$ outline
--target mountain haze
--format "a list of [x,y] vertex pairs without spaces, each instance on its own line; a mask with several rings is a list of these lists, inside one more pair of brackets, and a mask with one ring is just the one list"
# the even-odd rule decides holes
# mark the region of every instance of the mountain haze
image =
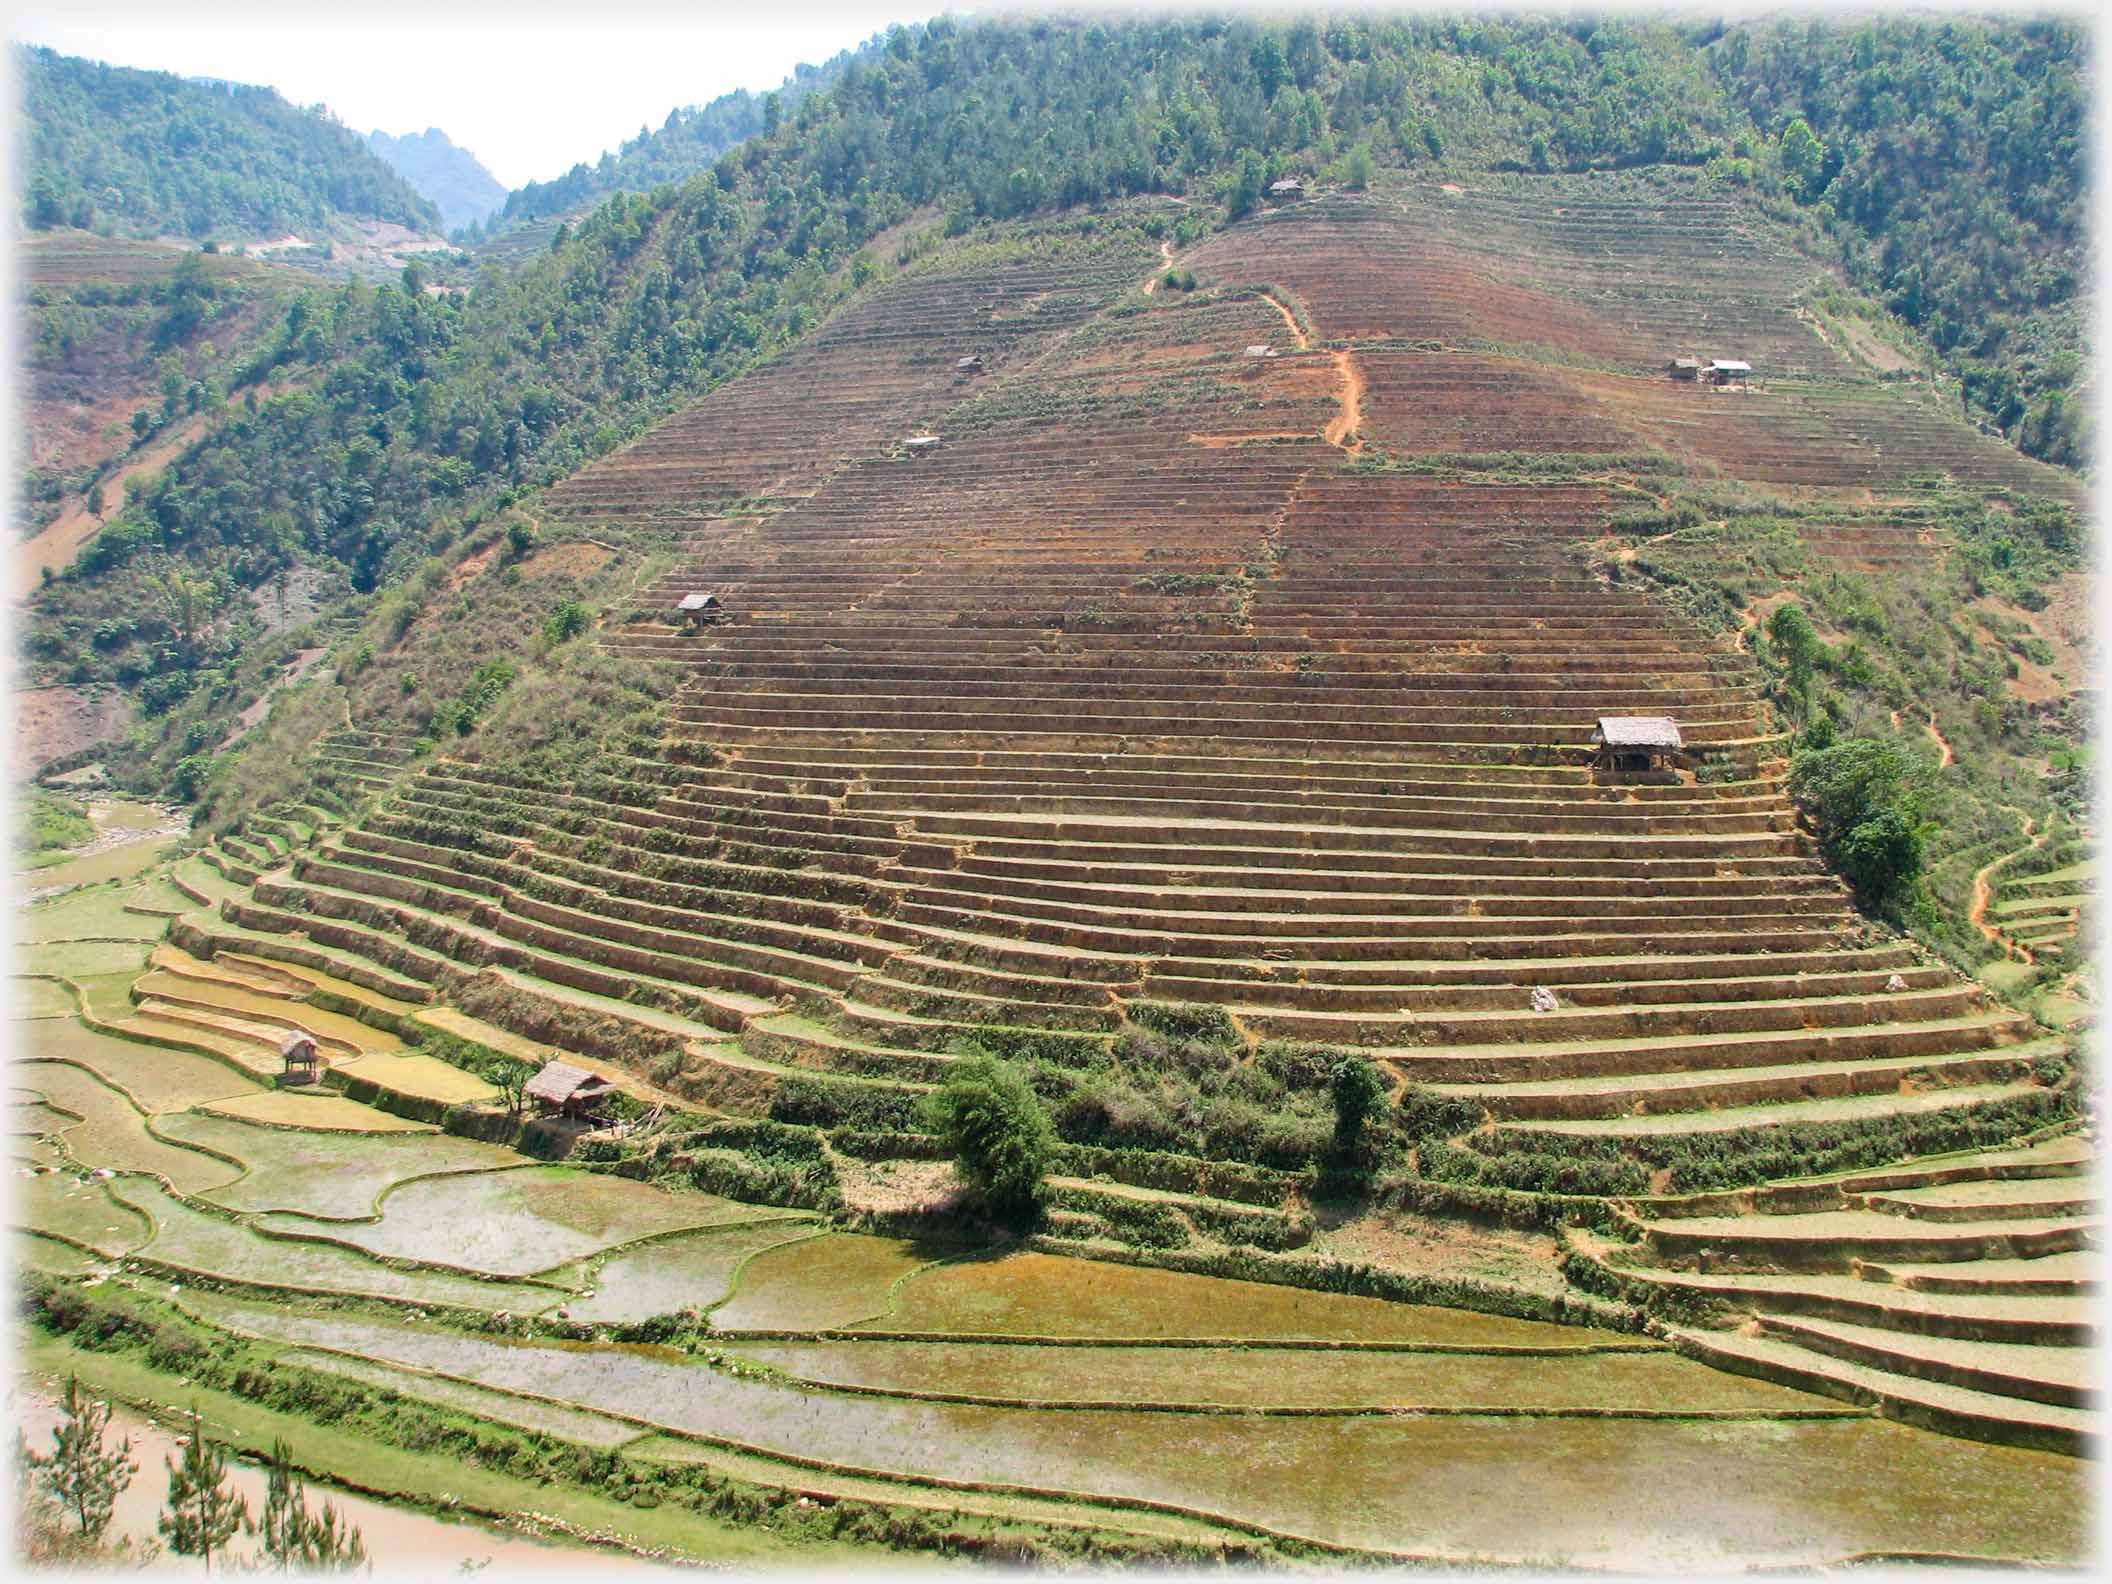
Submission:
[[439,228],[440,213],[350,131],[316,111],[293,106],[270,88],[206,82],[66,57],[44,47],[15,50],[23,89],[25,218],[32,227],[70,226],[138,237],[165,235],[228,241],[267,240],[290,232],[325,237],[341,222],[377,220],[429,232]]
[[507,191],[468,150],[459,148],[438,128],[427,128],[423,133],[393,136],[378,129],[368,134],[367,145],[438,209],[445,229],[451,232],[489,217],[505,205]]

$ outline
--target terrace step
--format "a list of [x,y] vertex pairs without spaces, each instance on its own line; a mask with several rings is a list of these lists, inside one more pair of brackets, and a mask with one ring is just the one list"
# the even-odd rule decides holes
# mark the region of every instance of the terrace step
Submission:
[[2099,1291],[2101,1259],[2095,1251],[2050,1254],[2029,1258],[1989,1258],[1961,1265],[1867,1260],[1860,1269],[1864,1280],[1893,1283],[1909,1290],[1934,1294],[1987,1295],[2017,1297],[2093,1295]]
[[1651,1252],[1666,1262],[1687,1262],[1704,1273],[1722,1270],[1852,1272],[1865,1262],[1949,1263],[2067,1253],[2096,1246],[2098,1222],[2091,1216],[2073,1216],[2035,1220],[2008,1219],[1938,1225],[1914,1223],[1876,1212],[1848,1210],[1777,1216],[1700,1218],[1638,1223]]
[[1501,1123],[1502,1133],[1532,1136],[1536,1150],[1556,1150],[1562,1137],[1617,1139],[1710,1133],[1755,1133],[1755,1142],[1776,1129],[1810,1123],[1849,1123],[1951,1110],[1968,1111],[1997,1102],[2044,1092],[2035,1082],[1965,1084],[1931,1091],[1784,1102],[1723,1108],[1711,1111],[1559,1121],[1524,1120]]
[[1886,1418],[1963,1437],[2081,1455],[2093,1453],[2099,1432],[2097,1415],[2089,1410],[2034,1402],[1906,1376],[1811,1350],[1779,1337],[1683,1328],[1668,1329],[1668,1337],[1681,1352],[1723,1369],[1854,1402],[1874,1404]]
[[2078,1295],[1994,1295],[1933,1293],[1867,1279],[1868,1266],[1862,1275],[1722,1275],[1621,1266],[1621,1278],[1711,1299],[1735,1311],[1839,1320],[1883,1330],[1969,1341],[1999,1342],[2032,1347],[2095,1348],[2102,1331],[2095,1304]]
[[1762,1315],[1763,1333],[1835,1357],[1894,1373],[2001,1396],[2080,1409],[2089,1407],[2096,1377],[2095,1358],[2089,1350],[1914,1335],[1837,1320],[1800,1316]]

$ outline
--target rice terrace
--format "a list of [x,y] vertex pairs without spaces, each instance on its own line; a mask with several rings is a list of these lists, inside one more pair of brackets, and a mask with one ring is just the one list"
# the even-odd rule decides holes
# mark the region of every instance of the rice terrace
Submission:
[[[1683,21],[1231,14],[934,20],[890,29],[768,95],[732,94],[458,225],[354,132],[274,95],[16,49],[26,86],[16,950],[11,986],[20,1555],[37,1562],[566,1566],[1471,1568],[1697,1575],[1864,1566],[2089,1568],[2099,1431],[2093,587],[2081,168],[2089,33],[2047,18]],[[67,1477],[98,1403],[139,1473]]]

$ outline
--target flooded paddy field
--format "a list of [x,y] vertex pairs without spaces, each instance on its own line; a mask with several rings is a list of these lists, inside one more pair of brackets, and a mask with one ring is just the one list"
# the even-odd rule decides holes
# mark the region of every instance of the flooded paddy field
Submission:
[[931,1262],[961,1253],[960,1243],[834,1233],[806,1244],[793,1245],[760,1254],[743,1266],[733,1298],[712,1313],[713,1327],[724,1330],[824,1329],[844,1326],[887,1314],[895,1284]]
[[606,1258],[594,1274],[594,1296],[568,1302],[567,1317],[582,1322],[624,1324],[684,1311],[709,1309],[730,1294],[736,1271],[765,1250],[826,1235],[816,1223],[803,1219],[786,1218],[708,1229],[667,1238]]
[[[421,1178],[402,1185],[384,1199],[378,1221],[328,1229],[328,1234],[383,1258],[409,1259],[506,1276],[525,1276],[554,1269],[615,1246],[700,1227],[782,1217],[785,1212],[759,1209],[703,1193],[674,1194],[634,1181],[573,1168],[518,1165],[512,1170],[453,1178]],[[312,1219],[276,1212],[258,1221],[264,1231],[298,1235],[325,1230]]]
[[[1142,1501],[1327,1543],[1391,1551],[1680,1570],[1749,1561],[1814,1562],[1870,1550],[1942,1548],[1971,1554],[2052,1557],[2077,1553],[2087,1470],[2068,1458],[1934,1437],[1877,1419],[1645,1421],[1511,1415],[1303,1417],[993,1407],[857,1397],[735,1373],[661,1349],[507,1341],[339,1315],[309,1315],[200,1294],[195,1312],[246,1333],[445,1375],[763,1454],[1102,1502]],[[1499,1498],[1526,1466],[1535,1471],[1531,1503]],[[1971,1509],[1952,1499],[1966,1487],[1982,1494]]]
[[357,1220],[373,1216],[382,1193],[402,1182],[423,1176],[520,1167],[520,1157],[502,1147],[440,1134],[430,1129],[375,1135],[269,1126],[224,1115],[200,1114],[172,1118],[161,1125],[168,1137],[241,1160],[248,1171],[237,1181],[206,1195],[215,1203],[245,1212],[290,1211],[318,1219]]
[[[19,1063],[67,1062],[85,1068],[127,1095],[137,1108],[153,1115],[182,1112],[199,1105],[265,1094],[264,1084],[232,1064],[193,1052],[151,1045],[103,1034],[68,1016],[14,1029],[13,1051]],[[39,1066],[20,1065],[17,1072],[43,1071]]]

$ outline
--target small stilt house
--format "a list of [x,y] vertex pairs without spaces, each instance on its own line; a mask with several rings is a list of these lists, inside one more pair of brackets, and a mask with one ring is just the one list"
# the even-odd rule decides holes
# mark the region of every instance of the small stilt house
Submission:
[[1672,380],[1691,382],[1698,381],[1701,369],[1701,365],[1698,359],[1688,357],[1672,358],[1667,367],[1667,374]]
[[716,593],[707,591],[689,593],[678,603],[677,614],[692,628],[715,624],[723,620],[726,614],[723,604]]
[[316,1040],[304,1031],[292,1029],[283,1036],[279,1048],[284,1066],[278,1082],[283,1087],[315,1084],[318,1080],[322,1061]]
[[1618,771],[1652,771],[1666,768],[1668,759],[1682,749],[1682,738],[1676,723],[1666,716],[1617,716],[1599,718],[1590,741],[1597,750],[1595,764],[1598,769]]
[[1720,386],[1745,384],[1752,371],[1751,365],[1745,361],[1717,359],[1701,372],[1712,383]]
[[596,1105],[613,1091],[614,1087],[607,1079],[593,1072],[558,1061],[551,1061],[524,1088],[524,1096],[535,1101],[543,1115],[588,1120],[593,1118]]

